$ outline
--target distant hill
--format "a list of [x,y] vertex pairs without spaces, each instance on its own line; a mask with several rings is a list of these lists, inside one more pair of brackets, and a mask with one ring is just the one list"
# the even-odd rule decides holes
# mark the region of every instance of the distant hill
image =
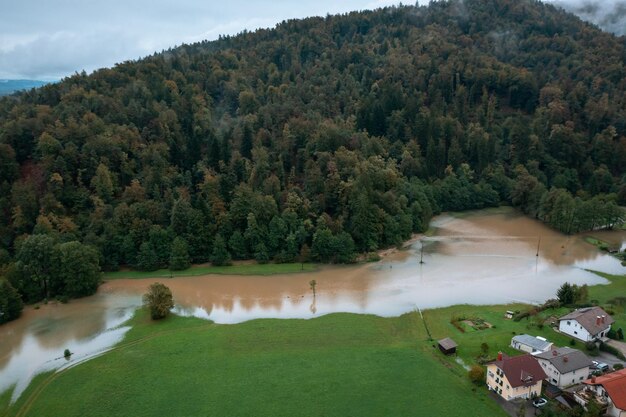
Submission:
[[[55,247],[43,234],[62,244],[76,240],[97,248],[103,269],[112,270],[128,265],[147,270],[165,267],[177,257],[196,263],[225,263],[232,259],[292,261],[351,262],[357,254],[399,245],[415,232],[423,232],[435,212],[484,208],[506,202],[568,234],[617,224],[626,201],[626,51],[624,41],[554,6],[535,0],[453,0],[432,2],[427,6],[406,6],[281,22],[277,27],[184,46],[89,74],[82,73],[0,102],[0,258],[27,261],[42,248]],[[11,281],[29,303],[45,298],[40,284],[15,274]],[[62,294],[64,283],[54,282],[50,295]]]
[[12,93],[17,91],[40,87],[49,83],[49,82],[37,80],[0,80],[0,96],[8,95]]

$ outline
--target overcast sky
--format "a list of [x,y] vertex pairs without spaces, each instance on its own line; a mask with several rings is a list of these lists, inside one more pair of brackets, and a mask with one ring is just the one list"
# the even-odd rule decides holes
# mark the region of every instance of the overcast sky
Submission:
[[[398,3],[398,0],[256,0],[41,0],[0,0],[0,79],[30,79],[55,80],[83,70],[88,72],[126,60],[138,58],[183,43],[189,43],[205,39],[215,39],[221,34],[235,34],[244,29],[253,30],[260,27],[271,27],[284,19],[340,13],[353,10],[370,9]],[[589,19],[603,22],[606,26],[623,32],[626,25],[626,0],[549,0],[565,3]],[[611,17],[616,11],[620,16],[612,22]]]

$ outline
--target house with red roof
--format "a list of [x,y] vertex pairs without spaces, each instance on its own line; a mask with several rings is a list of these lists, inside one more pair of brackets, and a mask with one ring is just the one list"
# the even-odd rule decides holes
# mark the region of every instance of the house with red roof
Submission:
[[489,389],[495,392],[507,401],[519,398],[527,399],[539,396],[541,392],[542,382],[547,376],[539,363],[532,355],[528,354],[512,357],[510,357],[500,352],[496,360],[487,365],[487,369],[486,382]]
[[605,400],[608,404],[607,410],[607,414],[614,417],[626,417],[626,369],[622,369],[602,376],[594,377],[583,382],[586,386],[586,389],[591,391],[600,398]]

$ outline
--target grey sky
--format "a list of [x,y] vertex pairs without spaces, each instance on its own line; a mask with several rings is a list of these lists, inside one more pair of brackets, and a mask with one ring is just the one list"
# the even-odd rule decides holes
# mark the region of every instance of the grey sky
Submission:
[[[183,43],[189,43],[205,39],[215,39],[221,34],[234,34],[244,29],[253,30],[260,27],[271,27],[285,19],[330,14],[397,4],[398,0],[318,0],[314,1],[270,0],[247,1],[243,0],[68,0],[0,0],[0,78],[21,78],[54,80],[84,69],[88,72],[126,60],[138,58]],[[555,0],[578,6],[586,2],[601,6],[585,8],[588,16],[598,16],[611,5],[618,4],[626,5],[626,0]]]

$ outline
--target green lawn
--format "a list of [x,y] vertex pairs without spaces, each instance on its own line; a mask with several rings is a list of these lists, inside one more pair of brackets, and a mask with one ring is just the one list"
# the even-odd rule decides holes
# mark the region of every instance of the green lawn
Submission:
[[[0,413],[9,416],[149,416],[156,415],[181,416],[467,416],[501,416],[505,415],[484,389],[470,384],[465,371],[453,357],[444,357],[428,338],[423,321],[417,312],[393,318],[382,318],[369,315],[333,314],[310,320],[262,319],[234,325],[217,325],[200,319],[172,316],[161,322],[151,322],[142,309],[131,321],[132,328],[124,340],[111,352],[58,374],[48,374],[37,377],[15,405],[7,410],[8,393],[0,394]],[[540,327],[534,317],[517,322],[503,318],[506,310],[526,310],[527,304],[486,306],[461,305],[422,311],[433,339],[451,337],[459,344],[458,355],[467,366],[476,363],[483,342],[489,345],[488,357],[495,357],[499,350],[514,355],[520,353],[509,347],[512,335],[525,333],[544,336],[559,346],[569,345],[570,339],[553,331],[549,326]],[[612,284],[589,287],[589,296],[613,312],[619,326],[626,325],[625,306],[607,303],[617,295],[626,294],[626,277],[602,274]],[[492,328],[459,330],[450,322],[455,318],[481,319],[491,324]],[[566,307],[540,312],[540,317],[560,316],[569,311]],[[574,347],[585,349],[578,341]]]
[[316,265],[309,263],[291,263],[277,264],[270,263],[266,264],[241,264],[226,266],[194,266],[188,269],[181,271],[171,271],[168,269],[163,269],[155,271],[138,271],[128,270],[104,273],[104,279],[107,280],[127,278],[137,279],[148,278],[156,278],[186,276],[197,276],[211,274],[234,275],[263,275],[284,274],[302,272],[309,272],[316,269]]
[[197,319],[172,316],[160,323],[151,322],[144,311],[139,311],[125,340],[114,351],[58,374],[48,374],[45,381],[36,381],[10,411],[8,415],[41,416],[291,416],[467,416],[470,409],[473,416],[505,416],[483,389],[474,389],[458,366],[452,366],[426,339],[426,333],[417,313],[413,313],[394,318],[382,318],[368,315],[334,314],[310,320],[257,320],[235,325],[216,325]]

